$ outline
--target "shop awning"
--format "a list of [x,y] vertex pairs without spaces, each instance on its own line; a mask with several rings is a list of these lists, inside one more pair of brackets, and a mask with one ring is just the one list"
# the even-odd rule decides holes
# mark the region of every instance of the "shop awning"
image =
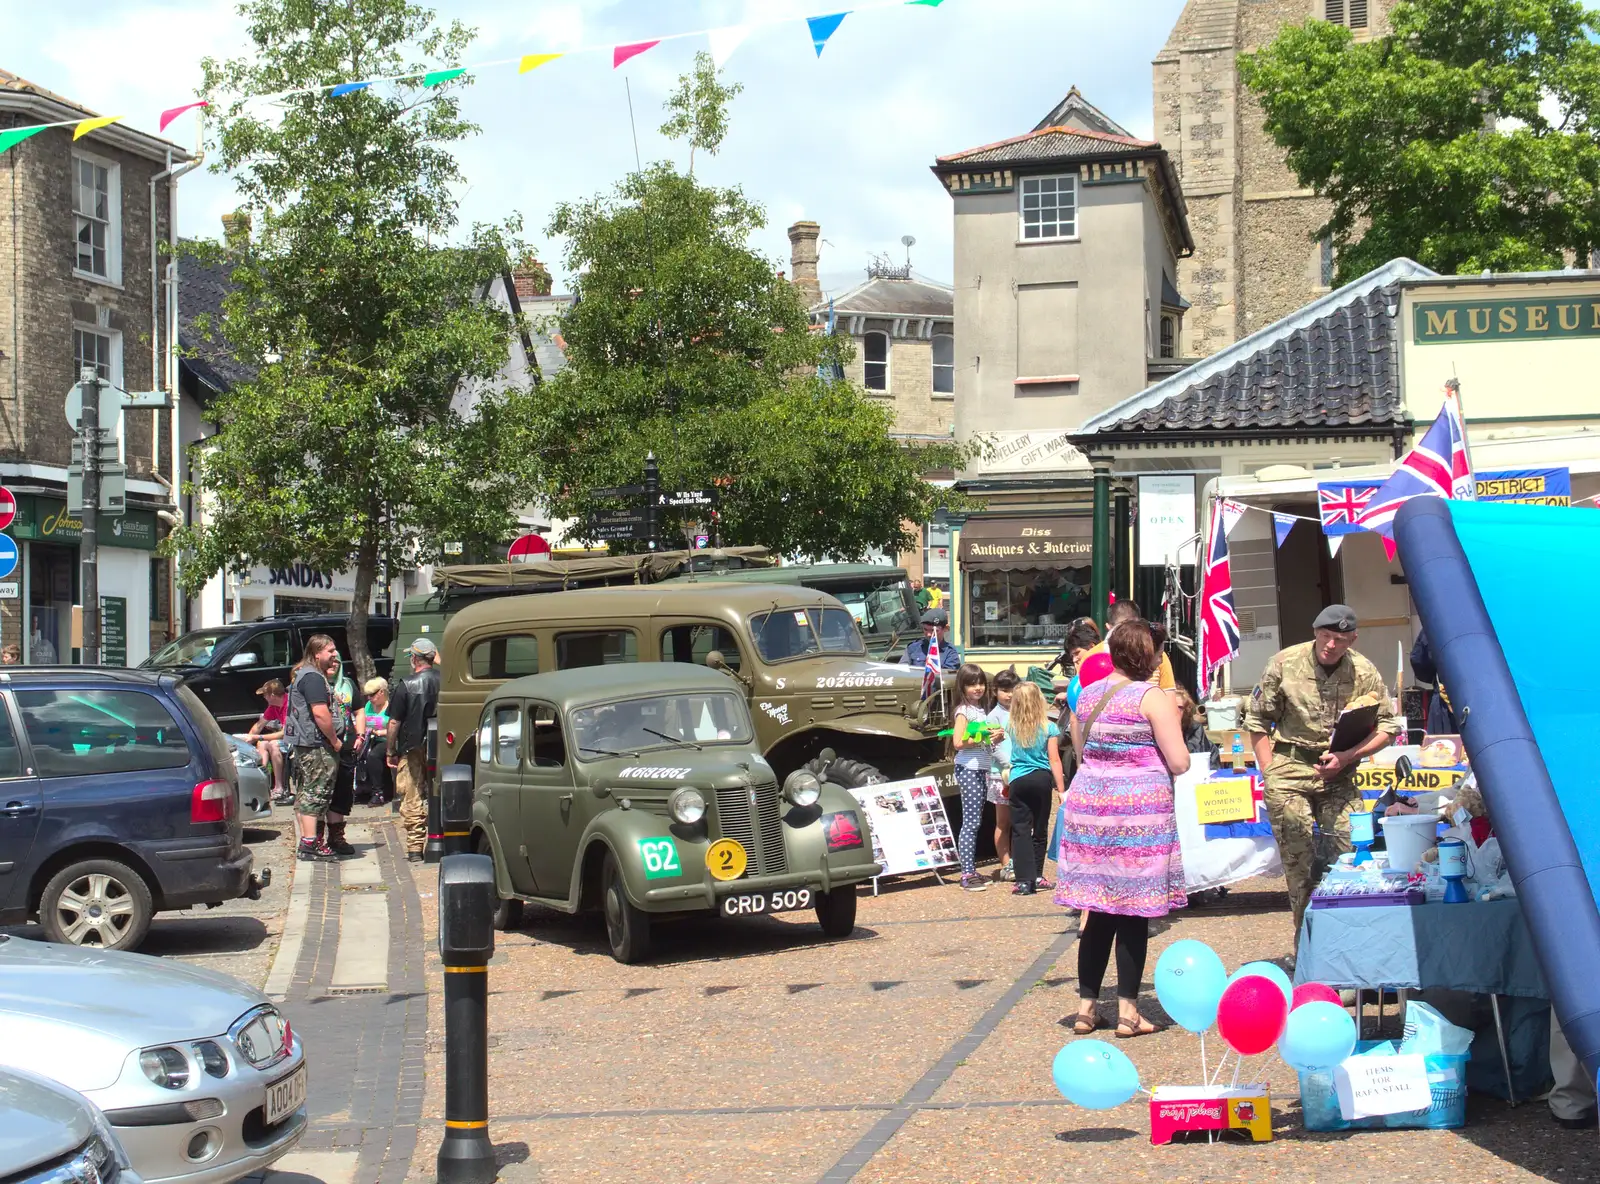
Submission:
[[1018,516],[971,518],[961,529],[957,561],[964,570],[1007,571],[1089,565],[1092,555],[1092,522],[1088,516]]

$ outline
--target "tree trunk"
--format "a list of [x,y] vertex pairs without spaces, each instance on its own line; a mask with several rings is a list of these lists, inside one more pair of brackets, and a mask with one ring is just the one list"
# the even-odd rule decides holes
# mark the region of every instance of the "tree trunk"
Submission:
[[377,669],[369,648],[367,632],[371,591],[377,575],[378,559],[378,541],[375,525],[369,525],[361,540],[358,552],[354,580],[352,610],[349,622],[348,636],[351,653],[358,675],[358,686],[373,677]]

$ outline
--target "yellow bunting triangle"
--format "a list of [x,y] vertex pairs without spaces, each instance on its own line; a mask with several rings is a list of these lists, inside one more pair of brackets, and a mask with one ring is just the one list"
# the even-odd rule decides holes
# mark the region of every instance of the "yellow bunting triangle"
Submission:
[[559,53],[526,54],[521,58],[519,66],[519,73],[526,73],[565,55]]
[[84,120],[76,125],[73,135],[73,140],[77,140],[88,133],[120,121],[124,117],[118,116],[97,117]]

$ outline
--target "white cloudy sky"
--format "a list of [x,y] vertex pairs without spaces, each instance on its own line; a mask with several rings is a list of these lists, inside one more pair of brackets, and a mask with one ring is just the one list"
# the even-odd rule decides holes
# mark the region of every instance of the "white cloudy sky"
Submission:
[[[726,76],[744,84],[721,155],[696,171],[716,183],[737,184],[767,208],[770,223],[755,245],[787,263],[786,226],[803,217],[823,224],[822,272],[827,286],[854,281],[874,252],[901,254],[900,237],[913,234],[916,270],[948,281],[952,275],[949,201],[928,170],[935,157],[1028,131],[1072,85],[1139,136],[1151,134],[1151,62],[1182,6],[1182,0],[946,0],[941,7],[875,7],[852,13],[817,59],[801,17],[839,10],[825,0],[438,0],[436,11],[479,28],[469,61],[608,44],[793,14],[795,21],[758,28],[730,59]],[[498,220],[520,211],[528,238],[561,275],[558,246],[544,233],[554,204],[605,189],[634,164],[624,79],[630,80],[641,154],[647,162],[677,150],[658,135],[662,101],[704,42],[702,37],[667,42],[614,71],[607,52],[575,54],[520,77],[513,65],[482,71],[462,101],[482,133],[461,146],[463,220]],[[160,111],[192,97],[203,55],[226,56],[244,49],[243,23],[226,0],[121,0],[99,6],[88,25],[82,7],[0,0],[0,67],[154,133]],[[180,231],[187,236],[219,237],[219,216],[234,205],[228,178],[197,170],[181,186]],[[193,139],[192,117],[184,117],[168,133],[183,143]]]

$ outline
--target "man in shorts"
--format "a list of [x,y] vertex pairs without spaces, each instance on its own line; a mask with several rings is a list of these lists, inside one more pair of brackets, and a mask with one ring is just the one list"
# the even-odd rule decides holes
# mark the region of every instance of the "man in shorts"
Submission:
[[289,693],[288,737],[294,749],[293,782],[299,840],[295,857],[302,861],[331,860],[340,857],[318,835],[318,822],[324,822],[333,796],[345,721],[335,718],[335,711],[343,711],[329,683],[339,664],[339,654],[333,639],[320,633],[309,638],[301,665],[294,673]]

